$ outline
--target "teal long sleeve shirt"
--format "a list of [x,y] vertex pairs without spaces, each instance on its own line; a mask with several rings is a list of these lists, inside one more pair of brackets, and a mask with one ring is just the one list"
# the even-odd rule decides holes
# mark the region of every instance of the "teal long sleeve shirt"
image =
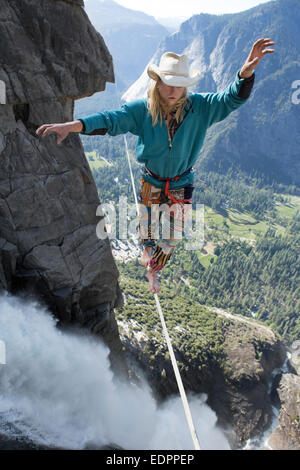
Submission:
[[[165,122],[152,125],[152,118],[147,109],[147,99],[135,100],[122,105],[120,109],[102,112],[78,119],[84,124],[82,134],[107,133],[112,136],[130,132],[138,137],[136,148],[136,157],[138,162],[147,166],[153,172],[161,177],[168,178],[180,175],[195,164],[203,145],[207,130],[212,124],[222,121],[231,113],[247,101],[254,83],[255,73],[249,78],[245,79],[239,77],[239,70],[236,74],[234,81],[221,93],[189,93],[189,112],[185,111],[184,119],[175,133],[170,148],[167,128]],[[170,190],[185,186],[194,181],[194,173],[192,172],[170,183]],[[162,188],[164,183],[147,174],[145,179],[156,186]]]

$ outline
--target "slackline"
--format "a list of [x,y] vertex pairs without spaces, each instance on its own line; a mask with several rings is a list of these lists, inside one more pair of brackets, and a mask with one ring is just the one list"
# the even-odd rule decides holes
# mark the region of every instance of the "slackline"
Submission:
[[[167,345],[176,379],[179,390],[185,413],[186,418],[192,439],[194,444],[195,450],[201,450],[199,442],[196,431],[194,426],[193,421],[188,402],[182,381],[173,349],[171,341],[169,336],[168,331],[157,293],[154,293],[155,300],[158,313],[162,324],[163,332]],[[129,167],[132,185],[136,206],[137,214],[139,214],[139,208],[132,169],[129,153],[127,139],[125,134],[124,136],[124,140]]]

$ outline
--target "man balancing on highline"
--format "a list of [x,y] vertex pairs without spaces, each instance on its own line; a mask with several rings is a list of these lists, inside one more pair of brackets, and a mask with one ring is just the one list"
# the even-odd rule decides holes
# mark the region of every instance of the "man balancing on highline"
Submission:
[[146,215],[139,217],[139,230],[141,243],[144,248],[141,262],[147,269],[150,291],[155,294],[161,289],[156,272],[161,271],[174,252],[179,240],[174,237],[174,233],[178,227],[182,228],[183,218],[189,212],[181,210],[170,211],[169,223],[170,227],[170,238],[157,240],[151,236],[151,204],[162,204],[182,206],[192,202],[193,183],[194,179],[193,168],[203,144],[207,129],[214,123],[224,120],[230,113],[246,102],[250,95],[255,77],[254,71],[265,54],[272,53],[275,49],[264,49],[274,44],[270,38],[260,38],[255,42],[245,63],[237,72],[234,81],[221,93],[188,93],[187,88],[195,84],[200,79],[200,73],[195,71],[191,74],[187,56],[168,52],[162,55],[159,66],[150,64],[147,71],[151,79],[147,99],[136,100],[122,105],[120,109],[101,112],[70,122],[59,124],[44,124],[35,131],[44,137],[53,132],[58,134],[57,143],[61,143],[71,131],[89,135],[103,135],[107,133],[112,136],[130,132],[139,137],[136,148],[137,161],[144,164],[141,169],[142,175],[140,183],[139,202],[147,207]]

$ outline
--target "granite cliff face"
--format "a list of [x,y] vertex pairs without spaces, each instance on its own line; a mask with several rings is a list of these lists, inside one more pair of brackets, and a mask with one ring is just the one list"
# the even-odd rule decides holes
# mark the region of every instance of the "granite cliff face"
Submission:
[[268,440],[268,448],[279,450],[300,450],[300,378],[298,375],[290,374],[284,374],[279,385],[278,392],[281,406],[278,425],[277,427]]
[[113,308],[123,302],[118,282],[118,271],[115,264],[108,239],[100,240],[96,234],[96,225],[102,219],[95,213],[100,203],[96,187],[78,135],[70,135],[61,145],[57,145],[55,135],[43,140],[35,134],[36,128],[44,123],[73,121],[74,100],[104,90],[107,81],[114,82],[114,74],[111,56],[100,34],[95,31],[82,7],[82,0],[2,0],[0,14],[0,52],[2,63],[0,71],[0,79],[5,85],[5,104],[0,104],[0,288],[28,298],[31,294],[40,298],[62,322],[78,324],[101,336],[110,347],[112,363],[122,369],[126,366],[120,358],[122,348],[114,315]]

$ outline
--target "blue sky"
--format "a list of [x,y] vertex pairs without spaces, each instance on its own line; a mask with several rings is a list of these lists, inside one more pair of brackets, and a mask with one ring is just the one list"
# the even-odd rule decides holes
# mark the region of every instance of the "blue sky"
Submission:
[[[204,0],[114,0],[118,3],[126,7],[131,9],[144,11],[146,13],[155,17],[183,17],[188,18],[194,14],[205,13],[217,14],[228,13],[233,13],[243,11],[263,3],[267,3],[266,0]],[[271,2],[275,0],[267,0]]]

